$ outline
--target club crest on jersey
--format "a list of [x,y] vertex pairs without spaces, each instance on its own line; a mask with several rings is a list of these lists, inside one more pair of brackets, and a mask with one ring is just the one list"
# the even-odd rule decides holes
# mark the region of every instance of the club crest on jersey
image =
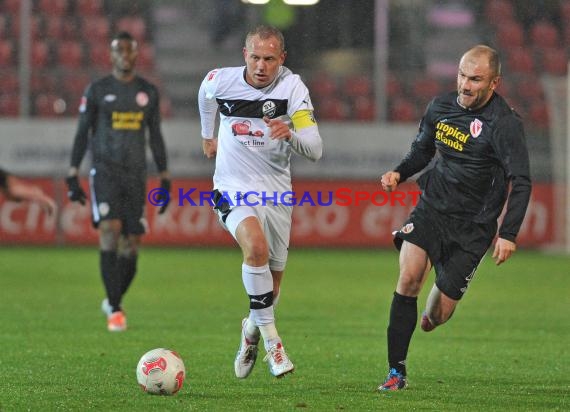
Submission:
[[149,97],[147,93],[140,91],[142,92],[138,92],[135,99],[136,99],[136,103],[140,106],[143,107],[147,105],[149,101]]
[[214,79],[215,75],[217,74],[218,70],[213,70],[209,72],[207,76],[207,81],[212,81],[210,80]]
[[481,133],[482,131],[483,123],[478,119],[476,119],[472,121],[470,125],[470,132],[473,138],[477,138]]
[[271,118],[275,115],[277,107],[275,103],[269,100],[263,104],[262,109],[263,114]]
[[414,230],[414,226],[413,223],[408,223],[400,229],[400,232],[404,234],[408,234],[412,232]]

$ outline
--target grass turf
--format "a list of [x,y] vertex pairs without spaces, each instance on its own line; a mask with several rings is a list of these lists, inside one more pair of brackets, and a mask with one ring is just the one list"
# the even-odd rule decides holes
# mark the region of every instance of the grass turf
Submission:
[[[408,358],[409,389],[403,392],[380,394],[374,390],[387,374],[385,335],[387,317],[398,270],[396,252],[364,250],[292,250],[277,312],[278,328],[297,371],[280,380],[271,377],[261,358],[248,380],[237,380],[233,373],[233,361],[239,338],[240,320],[248,311],[240,273],[241,257],[237,249],[142,249],[139,261],[139,274],[124,301],[130,329],[124,333],[108,333],[99,305],[104,294],[98,272],[98,252],[94,249],[0,248],[1,273],[0,328],[0,410],[218,411],[265,410],[361,411],[372,410],[498,410],[529,411],[570,409],[570,363],[568,315],[570,308],[570,258],[520,250],[509,262],[497,268],[489,257],[483,261],[469,290],[450,323],[428,334],[416,329]],[[171,398],[142,394],[136,383],[135,368],[140,355],[156,346],[177,349],[186,363],[188,377],[181,392]],[[420,312],[434,278],[432,274],[419,300]]]

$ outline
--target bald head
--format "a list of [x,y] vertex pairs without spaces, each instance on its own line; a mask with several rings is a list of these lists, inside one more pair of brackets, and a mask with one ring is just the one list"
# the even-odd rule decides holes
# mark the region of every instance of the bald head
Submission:
[[486,104],[491,98],[500,80],[500,74],[501,68],[497,52],[493,49],[484,45],[477,45],[466,52],[462,57],[459,64],[457,83],[458,97],[458,103],[463,107],[470,110],[475,110]]
[[487,62],[489,73],[493,76],[500,76],[501,72],[501,65],[498,54],[496,50],[488,46],[484,45],[477,45],[468,50],[462,57],[461,61],[468,59],[472,61]]

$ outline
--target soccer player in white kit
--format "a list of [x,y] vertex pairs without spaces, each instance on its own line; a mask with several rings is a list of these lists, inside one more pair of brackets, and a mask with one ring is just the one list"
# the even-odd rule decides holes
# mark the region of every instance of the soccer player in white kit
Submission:
[[[295,369],[285,351],[275,325],[274,308],[279,298],[280,286],[287,259],[292,217],[292,202],[286,193],[291,193],[290,156],[293,151],[316,162],[322,155],[322,142],[313,113],[313,108],[307,88],[299,77],[283,66],[286,56],[283,34],[277,29],[269,26],[259,26],[247,34],[243,51],[245,66],[214,69],[207,74],[201,85],[198,98],[201,121],[204,154],[209,158],[216,157],[216,166],[213,180],[215,208],[222,224],[238,242],[243,254],[242,279],[250,304],[249,316],[243,320],[240,344],[234,363],[237,378],[246,378],[251,372],[256,361],[260,336],[263,340],[270,373],[279,378]],[[220,111],[220,123],[217,139],[214,135],[216,115]]]

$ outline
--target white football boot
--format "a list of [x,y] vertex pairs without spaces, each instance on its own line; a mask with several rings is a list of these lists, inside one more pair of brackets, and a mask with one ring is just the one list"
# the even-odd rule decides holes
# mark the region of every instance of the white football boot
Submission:
[[268,362],[269,370],[271,374],[278,378],[280,378],[289,373],[294,372],[294,366],[288,357],[280,341],[269,349],[266,356],[263,360]]
[[246,338],[245,327],[248,318],[244,318],[242,321],[242,329],[241,333],[240,346],[237,352],[234,364],[235,373],[237,378],[247,378],[253,369],[253,368],[257,359],[259,336],[257,342],[251,341]]

